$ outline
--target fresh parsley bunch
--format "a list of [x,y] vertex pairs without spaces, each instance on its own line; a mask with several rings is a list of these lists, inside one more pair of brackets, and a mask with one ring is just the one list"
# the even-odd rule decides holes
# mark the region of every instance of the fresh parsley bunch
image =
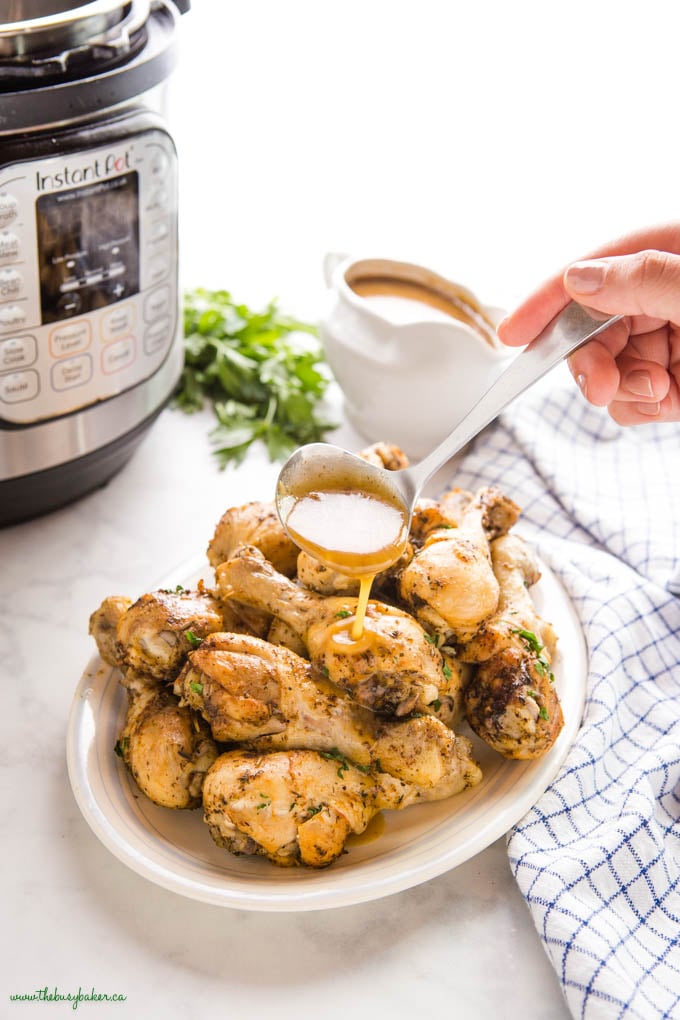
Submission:
[[188,413],[202,409],[206,400],[211,402],[219,423],[210,435],[221,467],[241,463],[253,441],[263,440],[272,461],[285,458],[300,445],[321,440],[334,425],[318,417],[318,407],[330,380],[330,372],[324,361],[316,327],[283,315],[273,300],[262,312],[254,312],[244,305],[235,303],[228,291],[197,289],[186,292],[184,303],[185,364],[174,404]]

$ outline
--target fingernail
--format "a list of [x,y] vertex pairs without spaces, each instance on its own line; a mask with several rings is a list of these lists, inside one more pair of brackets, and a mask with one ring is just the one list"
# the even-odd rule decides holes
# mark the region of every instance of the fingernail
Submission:
[[587,380],[584,374],[579,374],[576,379],[578,385],[583,395],[583,396],[587,398]]
[[565,276],[565,281],[569,288],[580,293],[589,294],[595,293],[601,288],[604,281],[606,266],[600,262],[580,262],[574,264],[567,269]]
[[639,370],[629,372],[626,376],[624,385],[631,394],[640,396],[651,397],[654,395],[652,386],[651,377],[647,371]]
[[660,411],[660,405],[658,401],[653,403],[637,403],[635,406],[638,412],[644,415],[651,417],[659,416],[658,415]]

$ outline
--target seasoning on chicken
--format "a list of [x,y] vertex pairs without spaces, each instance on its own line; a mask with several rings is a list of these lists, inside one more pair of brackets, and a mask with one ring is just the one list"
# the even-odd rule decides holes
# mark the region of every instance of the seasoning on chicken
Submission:
[[217,525],[214,535],[207,549],[207,556],[211,565],[215,567],[229,559],[242,544],[257,547],[279,572],[289,577],[295,576],[299,548],[288,536],[281,524],[274,503],[251,502],[242,506],[231,508],[225,512]]
[[359,769],[349,761],[333,758],[308,750],[283,751],[266,754],[236,750],[221,755],[207,774],[203,790],[204,818],[216,843],[236,854],[261,854],[282,867],[298,864],[319,868],[327,866],[342,853],[348,834],[363,832],[372,817],[382,809],[402,809],[418,802],[443,799],[458,791],[445,782],[438,786],[424,789],[403,782],[391,776]]
[[117,628],[120,620],[132,604],[132,600],[122,596],[111,596],[104,599],[98,608],[91,614],[89,622],[89,634],[94,637],[100,655],[103,661],[110,665],[118,667],[122,666],[122,654],[117,642]]
[[405,453],[396,445],[384,442],[377,442],[359,452],[358,456],[369,463],[386,470],[393,471],[400,470],[409,466],[409,460]]
[[523,646],[509,646],[492,658],[481,664],[465,691],[465,708],[467,720],[472,728],[486,743],[505,757],[515,759],[530,759],[539,757],[553,745],[563,726],[563,714],[552,680],[550,665],[543,647],[532,632],[524,632]]
[[217,747],[204,721],[189,709],[179,705],[178,700],[164,685],[129,672],[123,682],[130,694],[125,723],[116,745],[116,750],[131,773],[141,791],[158,806],[176,809],[196,808],[201,805],[203,781],[206,773],[218,756]]
[[312,665],[289,650],[247,635],[212,634],[189,656],[189,661],[175,683],[175,693],[209,723],[214,738],[221,742],[244,742],[260,751],[306,749],[338,754],[360,766],[377,768],[407,782],[430,788],[448,782],[458,790],[477,782],[482,776],[472,757],[469,741],[456,735],[436,717],[424,715],[403,720],[382,718],[354,702],[345,692],[319,677],[314,678]]
[[266,636],[266,640],[273,645],[287,648],[303,658],[308,658],[306,646],[298,634],[282,620],[273,616]]
[[491,565],[488,534],[497,534],[498,527],[512,519],[512,510],[516,506],[495,488],[480,490],[473,501],[464,509],[458,528],[447,523],[430,529],[421,548],[401,574],[399,585],[400,596],[422,623],[448,640],[458,643],[470,640],[479,628],[497,609],[499,594],[499,586]]
[[189,652],[208,633],[225,630],[254,632],[256,628],[265,634],[271,617],[264,618],[248,607],[240,606],[237,602],[221,603],[199,585],[198,590],[188,590],[178,586],[176,590],[160,590],[145,594],[130,606],[129,600],[118,597],[107,598],[90,618],[90,631],[96,641],[103,660],[124,670],[131,669],[159,680],[171,681],[180,670]]
[[521,537],[510,533],[491,542],[492,566],[500,588],[499,602],[496,613],[484,623],[472,639],[458,649],[461,659],[467,662],[481,662],[487,660],[509,646],[522,646],[521,631],[527,631],[537,635],[550,657],[554,653],[556,638],[552,626],[539,617],[528,589],[540,579],[540,571],[535,557]]
[[280,752],[266,755],[236,750],[221,755],[208,772],[203,789],[204,816],[214,842],[235,854],[261,854],[280,867],[301,864],[318,868],[327,866],[341,854],[348,834],[363,832],[376,811],[377,786],[374,778],[348,765],[339,777],[338,763],[311,751]]
[[358,702],[375,711],[401,716],[416,710],[429,712],[446,680],[442,656],[421,626],[403,610],[375,601],[369,602],[362,636],[355,641],[350,633],[357,600],[350,597],[324,597],[302,589],[275,570],[255,548],[243,547],[216,571],[217,586],[222,598],[233,597],[245,603],[270,612],[284,620],[305,642],[311,661],[324,676],[351,693]]

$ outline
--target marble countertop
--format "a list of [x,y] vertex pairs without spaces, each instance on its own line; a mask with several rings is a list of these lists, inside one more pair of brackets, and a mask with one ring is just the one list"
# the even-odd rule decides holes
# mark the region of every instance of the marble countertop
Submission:
[[[569,1015],[558,983],[509,870],[503,839],[448,874],[404,892],[362,905],[311,913],[265,914],[216,907],[189,900],[149,883],[115,859],[99,842],[80,815],[69,785],[65,760],[66,727],[74,689],[94,647],[87,633],[88,616],[104,596],[117,592],[139,594],[202,551],[222,510],[232,503],[271,496],[276,470],[257,452],[237,471],[219,472],[205,440],[210,418],[166,410],[127,466],[103,488],[51,515],[0,531],[2,575],[0,641],[6,700],[3,713],[3,906],[11,924],[3,927],[3,998],[44,988],[75,992],[79,988],[127,995],[125,1003],[80,1004],[89,1015],[141,1017],[233,1016],[253,1009],[262,1020],[286,1020],[309,1011],[328,1020],[348,1016],[430,1017],[444,1008],[462,1016],[497,1016],[511,1000],[515,1017],[558,1020]],[[36,1002],[0,1008],[2,1016],[67,1016],[64,1005],[49,1011]],[[355,446],[358,440],[346,427],[337,438]]]

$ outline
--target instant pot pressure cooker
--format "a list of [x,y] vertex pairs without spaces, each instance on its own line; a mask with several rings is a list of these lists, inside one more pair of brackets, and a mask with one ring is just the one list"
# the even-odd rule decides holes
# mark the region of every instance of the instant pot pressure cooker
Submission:
[[103,483],[127,460],[174,390],[182,365],[177,263],[177,163],[175,149],[163,117],[165,83],[175,63],[177,18],[189,4],[164,0],[0,0],[0,427],[0,524],[15,522],[59,506]]

